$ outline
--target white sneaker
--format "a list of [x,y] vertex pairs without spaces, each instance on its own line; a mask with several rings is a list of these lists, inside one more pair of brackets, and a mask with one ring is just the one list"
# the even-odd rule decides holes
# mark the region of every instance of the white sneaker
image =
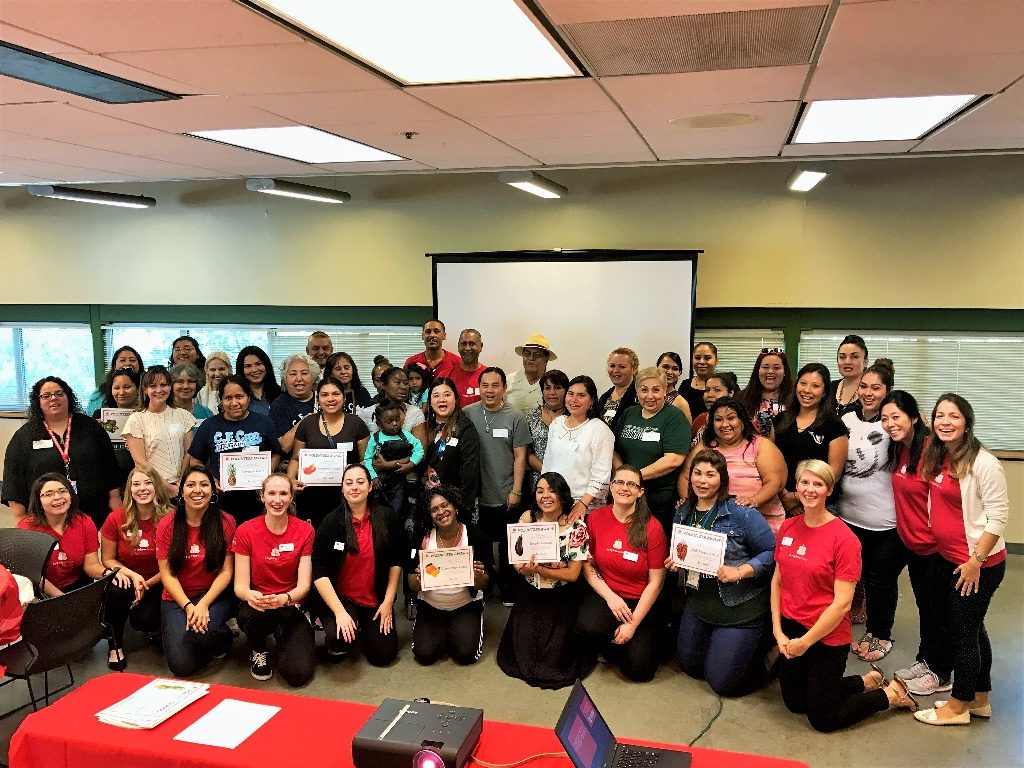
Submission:
[[896,670],[895,675],[906,681],[923,676],[931,671],[927,663],[922,661],[919,661],[906,668]]
[[924,674],[913,679],[905,681],[908,690],[914,695],[929,696],[939,692],[947,691],[951,690],[952,686],[951,681],[943,683],[935,673],[930,670]]

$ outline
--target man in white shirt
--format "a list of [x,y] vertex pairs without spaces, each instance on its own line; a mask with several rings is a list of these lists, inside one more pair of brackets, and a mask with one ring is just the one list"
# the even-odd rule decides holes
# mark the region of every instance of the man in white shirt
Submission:
[[529,337],[523,345],[515,347],[515,353],[523,358],[523,369],[509,374],[505,402],[525,414],[541,404],[542,396],[539,381],[546,371],[548,363],[557,359],[557,355],[551,350],[547,337],[536,332]]

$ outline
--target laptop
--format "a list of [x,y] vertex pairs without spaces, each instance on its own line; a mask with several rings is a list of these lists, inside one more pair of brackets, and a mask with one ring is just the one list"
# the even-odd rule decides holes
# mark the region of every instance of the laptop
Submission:
[[616,739],[582,683],[578,679],[572,690],[557,723],[556,734],[575,768],[689,768],[691,761],[690,753],[679,750],[620,744]]

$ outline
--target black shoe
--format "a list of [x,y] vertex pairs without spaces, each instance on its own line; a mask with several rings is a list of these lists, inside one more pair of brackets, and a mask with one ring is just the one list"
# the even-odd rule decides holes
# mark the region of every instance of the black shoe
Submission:
[[264,681],[271,679],[273,675],[273,671],[269,664],[269,655],[267,651],[257,651],[253,650],[250,655],[251,663],[251,674],[254,679]]
[[119,658],[115,661],[110,661],[108,656],[107,666],[111,671],[124,672],[127,667],[127,663],[123,649],[109,649],[116,652]]

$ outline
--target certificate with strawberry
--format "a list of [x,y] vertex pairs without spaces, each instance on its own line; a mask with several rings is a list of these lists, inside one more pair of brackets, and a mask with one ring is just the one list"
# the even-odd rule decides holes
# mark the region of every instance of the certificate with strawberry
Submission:
[[421,590],[426,591],[448,588],[472,587],[474,584],[473,551],[472,547],[455,547],[419,551],[419,570],[421,578]]
[[334,450],[301,449],[298,454],[299,467],[297,476],[298,484],[312,486],[340,486],[344,470],[348,463],[349,451],[340,449]]

